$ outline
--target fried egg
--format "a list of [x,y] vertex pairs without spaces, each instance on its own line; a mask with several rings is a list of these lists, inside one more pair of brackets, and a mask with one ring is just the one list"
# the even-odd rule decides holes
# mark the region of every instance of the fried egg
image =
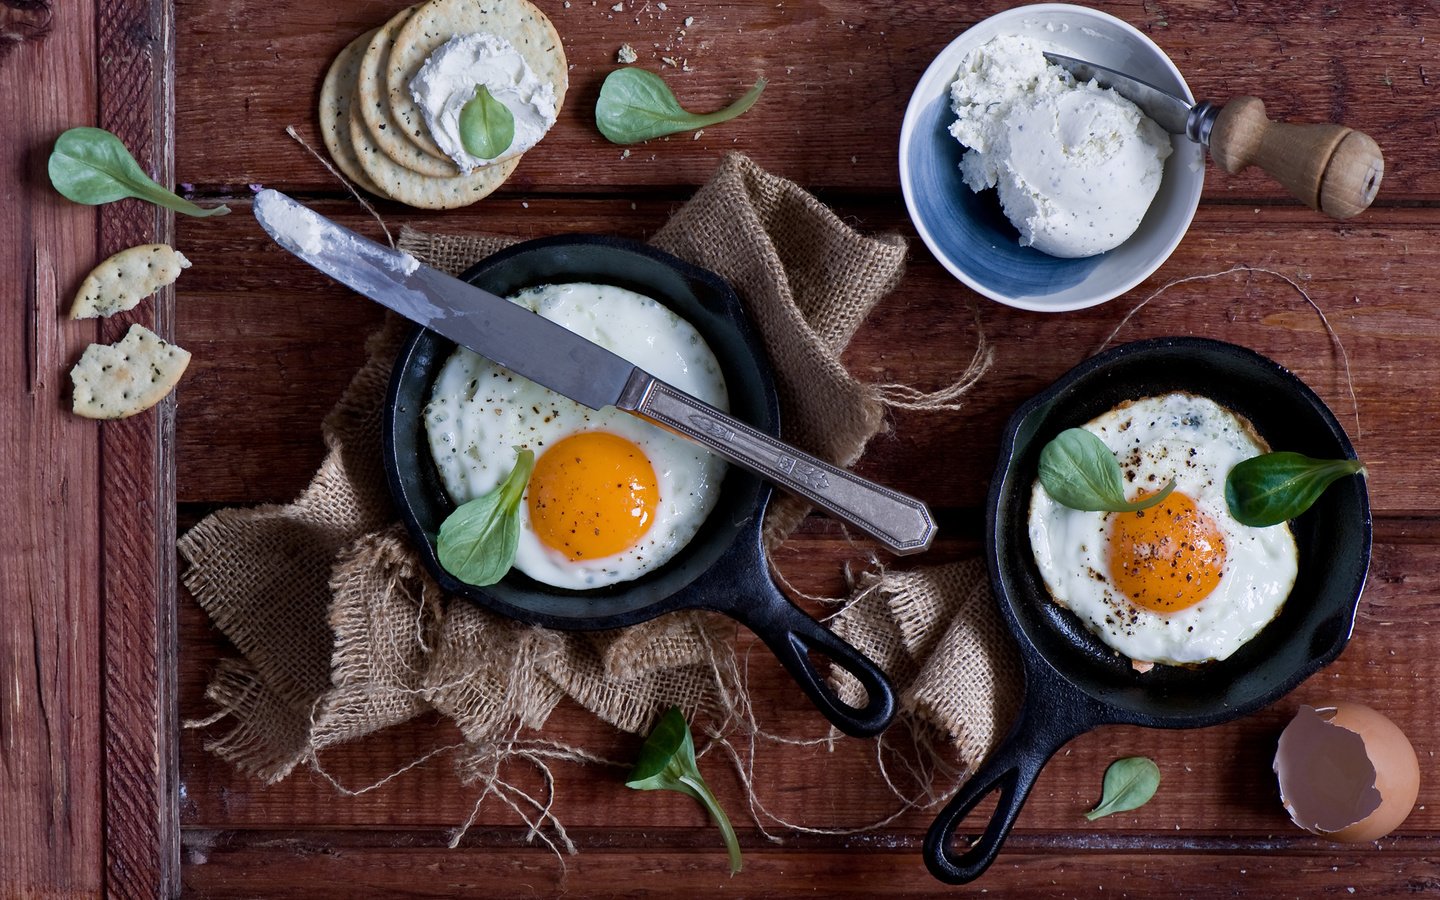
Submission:
[[[591,410],[461,347],[442,366],[423,416],[431,451],[446,490],[457,505],[494,490],[513,470],[518,449],[531,449],[537,459],[519,509],[520,538],[514,566],[538,582],[569,589],[588,589],[634,579],[666,563],[693,538],[716,502],[726,464],[699,446],[615,408]],[[725,411],[729,397],[718,362],[695,328],[656,300],[613,285],[560,284],[529,288],[509,299],[612,351],[664,381]]]
[[1032,490],[1028,529],[1034,559],[1049,593],[1110,647],[1132,659],[1142,670],[1146,663],[1184,665],[1228,658],[1277,615],[1295,582],[1299,555],[1288,523],[1259,529],[1243,525],[1230,516],[1224,495],[1225,477],[1235,464],[1269,450],[1248,421],[1205,397],[1173,393],[1124,403],[1083,425],[1117,455],[1129,501],[1157,492],[1173,477],[1177,487],[1162,504],[1138,512],[1114,513],[1073,510],[1054,501],[1037,480]]

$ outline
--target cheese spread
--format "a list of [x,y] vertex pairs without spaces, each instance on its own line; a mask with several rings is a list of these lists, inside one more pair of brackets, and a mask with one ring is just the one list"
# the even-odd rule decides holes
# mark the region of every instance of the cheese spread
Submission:
[[[410,91],[437,145],[467,174],[480,167],[521,154],[535,145],[557,120],[555,86],[539,78],[518,50],[505,38],[489,33],[474,33],[454,36],[435,50],[410,82]],[[460,113],[481,85],[514,116],[514,138],[507,149],[493,158],[471,156],[463,147],[460,136]]]
[[1083,83],[1042,56],[1047,47],[1021,36],[1000,36],[973,50],[963,59],[951,90],[952,109],[958,117],[949,132],[968,149],[959,165],[966,184],[975,192],[996,187],[1004,212],[1020,234],[1020,243],[1059,257],[1088,257],[1119,246],[1136,230],[1160,187],[1164,160],[1173,152],[1170,136],[1128,100],[1094,82]]

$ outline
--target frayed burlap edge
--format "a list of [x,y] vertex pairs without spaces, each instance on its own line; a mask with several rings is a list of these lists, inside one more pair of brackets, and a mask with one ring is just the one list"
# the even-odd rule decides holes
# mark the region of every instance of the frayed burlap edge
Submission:
[[[329,744],[359,736],[433,707],[456,719],[480,756],[513,742],[514,728],[538,728],[564,695],[620,728],[640,732],[672,702],[731,725],[749,704],[735,666],[732,623],[704,613],[673,616],[619,635],[556,635],[443,601],[393,527],[379,467],[378,428],[385,381],[406,325],[391,318],[369,344],[370,358],[324,425],[329,454],[313,482],[294,504],[215,514],[182,538],[186,585],[246,659],[221,664],[207,694],[221,711],[203,724],[231,716],[232,729],[206,745],[245,770],[273,782]],[[871,386],[854,379],[839,362],[840,353],[874,304],[893,288],[903,274],[904,243],[898,236],[862,237],[794,183],[768,175],[742,156],[730,155],[713,178],[656,237],[657,245],[728,277],[745,299],[770,352],[780,390],[786,439],[839,465],[850,465],[884,424],[884,407],[952,408],[989,363],[983,340],[957,385],[929,396],[906,386]],[[430,264],[456,272],[511,241],[424,234],[404,228],[400,246]],[[765,527],[769,546],[783,540],[805,514],[803,503],[774,503]],[[915,711],[943,705],[957,698],[935,686],[913,690]],[[963,735],[968,710],[921,718],[952,735]],[[862,619],[842,616],[836,627],[862,650],[869,649]],[[479,630],[491,641],[488,660],[465,654]],[[386,649],[376,660],[359,660],[378,644]],[[278,562],[257,577],[255,560]],[[961,738],[961,753],[969,758],[976,745]],[[295,653],[296,641],[309,641],[310,652]],[[878,630],[890,639],[897,623]]]

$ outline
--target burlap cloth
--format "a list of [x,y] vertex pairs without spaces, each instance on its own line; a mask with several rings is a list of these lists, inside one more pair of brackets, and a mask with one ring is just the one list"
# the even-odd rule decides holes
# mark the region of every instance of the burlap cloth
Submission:
[[[488,778],[524,729],[539,729],[564,697],[618,728],[639,733],[672,704],[723,727],[754,727],[735,653],[733,621],[705,612],[674,614],[615,633],[571,634],[525,626],[444,596],[418,563],[392,509],[380,465],[380,425],[388,374],[408,325],[393,318],[368,343],[369,357],[322,428],[329,453],[309,486],[293,504],[217,511],[180,538],[185,585],[240,655],[220,663],[206,691],[217,712],[196,726],[230,725],[208,739],[205,747],[267,782],[278,781],[323,748],[394,725],[432,708],[455,720],[472,748],[466,776]],[[780,393],[784,438],[842,467],[853,463],[883,425],[886,405],[953,409],[989,361],[983,344],[952,387],[934,394],[859,382],[840,365],[840,355],[867,314],[900,281],[906,249],[899,235],[861,236],[794,183],[768,174],[741,155],[733,155],[653,239],[654,245],[726,277],[744,300],[766,343]],[[830,625],[889,672],[900,694],[900,718],[954,741],[963,765],[973,763],[993,744],[1017,703],[1020,676],[979,560],[865,577]],[[399,244],[426,263],[456,274],[511,241],[505,238],[424,234],[405,229]],[[808,510],[787,497],[771,505],[765,533],[772,546],[791,532]]]

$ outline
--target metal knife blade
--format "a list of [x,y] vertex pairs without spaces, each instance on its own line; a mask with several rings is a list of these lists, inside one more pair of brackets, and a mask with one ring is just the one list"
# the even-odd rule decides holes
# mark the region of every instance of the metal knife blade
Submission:
[[422,264],[408,254],[378,244],[332,222],[278,191],[264,190],[255,196],[254,213],[263,228],[285,249],[350,288],[525,377],[591,408],[615,406],[673,430],[865,530],[901,555],[928,549],[937,529],[925,504],[814,458],[656,378],[623,358],[516,304]]
[[1186,136],[1191,140],[1208,147],[1210,131],[1219,110],[1207,102],[1193,104],[1184,98],[1137,78],[1101,65],[1051,52],[1045,52],[1046,59],[1066,70],[1083,82],[1094,80],[1102,87],[1110,88],[1137,105],[1141,111],[1169,133]]
[[370,240],[325,219],[282,193],[268,189],[255,196],[254,210],[258,222],[282,247],[331,277],[413,321],[419,323],[517,373],[593,409],[619,404],[633,378],[642,381],[650,376],[621,357],[520,306],[442,272],[420,264],[413,257]]

